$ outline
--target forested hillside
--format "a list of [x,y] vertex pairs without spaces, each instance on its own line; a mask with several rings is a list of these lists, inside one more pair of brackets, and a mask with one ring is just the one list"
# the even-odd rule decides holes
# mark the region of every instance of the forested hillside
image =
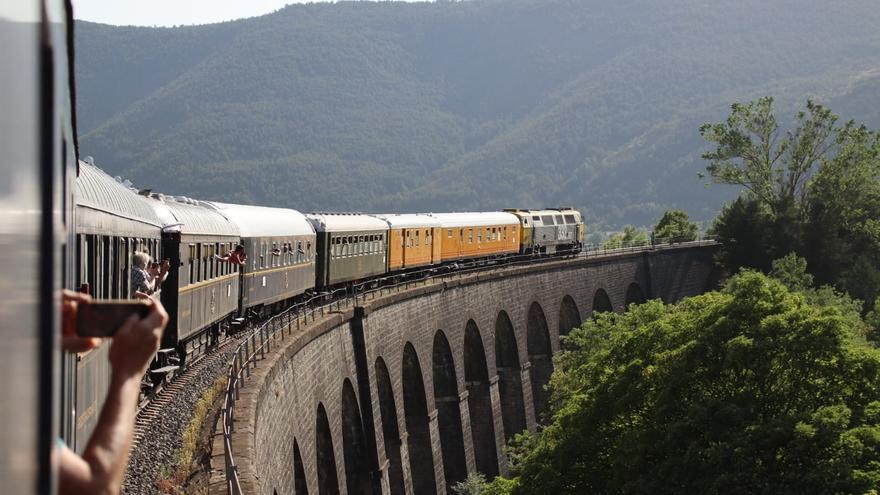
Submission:
[[735,191],[703,187],[696,174],[706,168],[699,155],[708,148],[698,133],[699,124],[726,116],[731,102],[773,94],[782,115],[813,97],[843,116],[880,126],[880,11],[875,0],[617,0],[480,0],[436,3],[351,2],[291,6],[264,17],[199,27],[167,28],[114,27],[78,21],[76,28],[79,127],[82,153],[110,172],[131,178],[137,184],[170,193],[298,208],[371,211],[495,209],[512,206],[572,205],[585,209],[590,219],[609,225],[653,223],[667,207],[686,208],[698,221],[710,218]]

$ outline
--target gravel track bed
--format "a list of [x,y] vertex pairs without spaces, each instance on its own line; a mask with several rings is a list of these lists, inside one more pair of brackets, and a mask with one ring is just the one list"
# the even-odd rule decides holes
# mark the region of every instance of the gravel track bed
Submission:
[[182,434],[191,421],[195,406],[204,393],[216,380],[228,371],[228,363],[237,347],[239,338],[233,338],[233,341],[203,357],[202,361],[177,378],[186,381],[186,386],[179,390],[171,391],[163,391],[160,397],[167,393],[173,393],[168,403],[157,417],[152,420],[141,439],[132,450],[123,484],[123,493],[133,495],[162,493],[155,483],[162,467],[172,465],[175,460],[175,454],[180,447]]

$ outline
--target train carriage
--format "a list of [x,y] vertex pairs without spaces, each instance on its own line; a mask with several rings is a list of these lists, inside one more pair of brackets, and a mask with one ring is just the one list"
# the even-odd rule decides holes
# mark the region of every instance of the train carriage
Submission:
[[439,220],[427,214],[391,214],[389,215],[375,215],[388,224],[388,252],[386,269],[390,272],[438,264],[441,262],[441,247],[439,239],[441,229]]
[[[75,217],[75,253],[74,258],[75,284],[97,299],[126,299],[131,297],[131,276],[132,256],[135,251],[144,251],[158,258],[161,253],[161,221],[147,200],[105,173],[91,163],[81,161],[74,189]],[[72,434],[67,437],[73,449],[81,452],[97,423],[99,412],[109,386],[110,370],[107,354],[110,344],[104,343],[101,347],[75,355],[77,385],[73,405],[78,420],[70,428]]]
[[213,256],[232,249],[239,241],[239,231],[236,225],[214,209],[187,198],[173,198],[156,195],[152,203],[163,224],[162,242],[164,255],[171,260],[171,269],[162,291],[161,300],[169,314],[169,321],[163,337],[163,348],[176,347],[182,358],[206,344],[207,328],[216,337],[222,322],[232,316],[238,310],[239,294],[239,279],[238,266],[217,260]]
[[314,289],[315,283],[315,264],[316,236],[313,227],[303,214],[297,210],[207,202],[236,225],[240,231],[241,242],[248,256],[246,264],[241,267],[241,312],[253,308],[262,308],[292,299]]
[[440,224],[441,261],[446,262],[467,259],[476,259],[517,253],[519,249],[519,222],[516,216],[509,213],[497,212],[475,212],[471,213],[441,213],[431,214]]
[[558,208],[556,209],[533,210],[523,209],[508,209],[504,210],[516,216],[521,224],[521,236],[520,241],[522,254],[541,253],[551,254],[562,250],[577,250],[581,248],[584,234],[584,225],[580,212],[571,208]]
[[322,288],[379,275],[386,273],[387,255],[388,224],[383,220],[369,215],[355,214],[311,213],[306,215],[316,231],[317,245],[316,287]]

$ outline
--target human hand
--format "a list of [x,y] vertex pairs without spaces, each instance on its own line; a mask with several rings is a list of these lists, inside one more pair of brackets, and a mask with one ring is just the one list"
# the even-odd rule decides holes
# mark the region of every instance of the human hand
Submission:
[[133,315],[127,319],[113,337],[109,353],[109,358],[112,367],[113,377],[122,379],[131,378],[138,378],[145,373],[149,364],[159,347],[163,331],[168,321],[168,316],[161,303],[151,298],[147,299],[150,309],[149,313],[143,318]]
[[170,267],[170,259],[166,258],[161,262],[160,269],[160,273],[165,273],[169,271]]
[[91,302],[91,297],[87,294],[79,293],[65,289],[62,292],[62,337],[61,341],[63,349],[71,353],[84,352],[100,346],[101,342],[101,338],[87,337],[83,337],[76,334],[76,317],[78,308],[80,304],[87,304]]

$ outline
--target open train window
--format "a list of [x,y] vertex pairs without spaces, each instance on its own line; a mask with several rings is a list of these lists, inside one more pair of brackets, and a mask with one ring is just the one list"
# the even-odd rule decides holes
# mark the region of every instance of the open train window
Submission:
[[306,261],[310,261],[311,257],[311,253],[312,247],[311,241],[307,241],[306,248]]

